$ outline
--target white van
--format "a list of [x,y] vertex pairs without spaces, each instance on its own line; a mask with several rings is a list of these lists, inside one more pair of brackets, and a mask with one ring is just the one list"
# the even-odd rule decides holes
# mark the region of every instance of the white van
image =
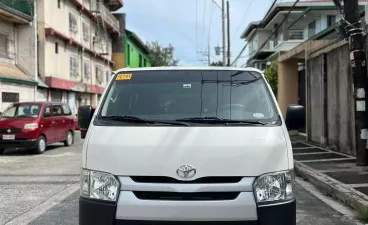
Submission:
[[116,71],[109,83],[99,105],[95,110],[90,106],[81,106],[78,113],[80,127],[88,130],[83,149],[83,162],[81,176],[79,225],[127,225],[190,224],[296,225],[296,205],[294,195],[293,155],[288,130],[300,129],[305,124],[305,114],[303,106],[293,105],[288,107],[286,121],[282,118],[281,113],[271,89],[263,74],[257,69],[205,67],[207,68],[158,67],[154,68],[125,69]]

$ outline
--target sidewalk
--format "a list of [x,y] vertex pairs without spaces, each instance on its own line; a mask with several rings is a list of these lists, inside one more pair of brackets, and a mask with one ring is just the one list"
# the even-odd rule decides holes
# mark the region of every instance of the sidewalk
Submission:
[[307,180],[317,187],[322,193],[339,201],[350,207],[358,212],[361,219],[368,220],[368,167],[362,167],[356,166],[355,157],[350,156],[342,153],[338,153],[312,144],[306,142],[304,137],[297,135],[295,136],[291,136],[295,166],[295,171],[297,175]]

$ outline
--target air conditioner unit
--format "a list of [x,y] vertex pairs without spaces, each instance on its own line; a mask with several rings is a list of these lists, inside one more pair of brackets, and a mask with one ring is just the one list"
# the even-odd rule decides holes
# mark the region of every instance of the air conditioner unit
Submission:
[[101,41],[101,38],[98,36],[93,36],[93,42],[96,43]]

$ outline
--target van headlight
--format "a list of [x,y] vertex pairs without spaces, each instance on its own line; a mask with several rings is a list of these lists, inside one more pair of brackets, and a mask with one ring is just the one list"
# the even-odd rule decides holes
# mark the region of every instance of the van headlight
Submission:
[[277,202],[281,202],[288,201],[294,199],[293,189],[294,189],[294,171],[286,171],[288,172],[283,172],[268,174],[263,175],[257,178],[254,183],[254,192],[257,204],[268,204]]
[[24,129],[36,129],[40,126],[36,123],[28,123],[30,124],[25,124]]
[[114,176],[112,174],[82,169],[81,173],[80,194],[82,197],[100,200],[111,201],[117,201],[118,194],[120,189],[120,183],[118,179]]

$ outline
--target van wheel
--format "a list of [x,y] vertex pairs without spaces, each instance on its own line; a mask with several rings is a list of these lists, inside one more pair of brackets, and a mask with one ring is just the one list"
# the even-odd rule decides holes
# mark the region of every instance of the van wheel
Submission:
[[64,141],[64,145],[67,146],[67,147],[72,145],[74,141],[74,137],[72,132],[70,131],[68,131],[67,135],[67,139]]
[[46,138],[44,136],[40,136],[37,140],[36,144],[36,148],[34,150],[35,153],[38,154],[43,154],[46,150],[47,145]]

